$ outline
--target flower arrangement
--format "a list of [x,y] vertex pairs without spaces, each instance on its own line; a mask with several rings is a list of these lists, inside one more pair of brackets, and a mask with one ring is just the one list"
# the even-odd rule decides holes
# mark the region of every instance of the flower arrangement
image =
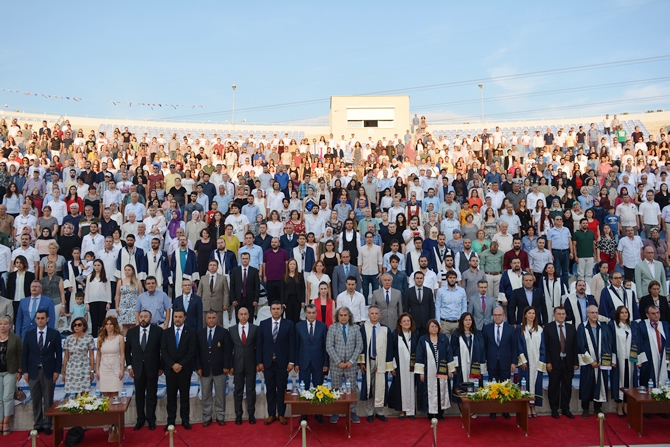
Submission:
[[313,404],[328,404],[332,403],[340,398],[340,393],[337,391],[333,391],[322,385],[300,392],[300,400],[309,401]]
[[100,398],[88,393],[84,393],[74,399],[70,399],[58,407],[59,410],[67,412],[71,414],[80,413],[78,414],[97,412],[103,413],[109,410],[110,403],[107,397]]
[[468,397],[473,400],[477,401],[488,400],[496,400],[501,403],[502,403],[522,398],[529,398],[533,397],[532,393],[526,391],[522,391],[516,384],[510,382],[510,379],[503,382],[494,382],[482,387],[475,393],[469,393]]
[[652,388],[650,393],[653,398],[657,401],[662,403],[667,402],[665,403],[670,403],[670,385],[665,385],[661,387]]

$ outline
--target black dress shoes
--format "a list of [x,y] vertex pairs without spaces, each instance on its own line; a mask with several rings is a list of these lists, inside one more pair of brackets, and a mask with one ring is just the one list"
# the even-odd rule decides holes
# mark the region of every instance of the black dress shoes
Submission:
[[367,416],[367,422],[371,423],[374,422],[374,416]]
[[138,422],[137,422],[134,427],[134,431],[137,431],[141,429],[142,427],[143,429],[144,423]]
[[248,418],[249,424],[254,425],[256,424],[256,420],[255,416],[251,416],[251,414]]
[[383,422],[388,422],[388,419],[383,415],[376,415],[377,419],[378,419]]
[[563,410],[562,413],[565,416],[570,419],[574,419],[576,417],[568,410]]
[[322,415],[315,415],[315,418],[317,422],[322,423],[324,422],[323,417]]
[[237,416],[235,420],[235,424],[238,425],[242,425],[242,418],[241,416]]
[[491,419],[496,419],[496,413],[491,413],[490,416]]
[[560,417],[559,414],[558,410],[554,410],[556,409],[552,410],[551,409],[551,414],[552,418],[558,419]]
[[192,428],[191,424],[187,422],[185,423],[182,424],[182,425],[185,430],[191,430]]
[[52,429],[50,428],[44,428],[44,429],[43,433],[47,436],[50,436],[52,433]]
[[506,419],[510,419],[511,417],[509,413],[502,413],[502,416]]
[[150,429],[152,431],[156,429],[156,424],[154,423],[149,423],[149,431]]

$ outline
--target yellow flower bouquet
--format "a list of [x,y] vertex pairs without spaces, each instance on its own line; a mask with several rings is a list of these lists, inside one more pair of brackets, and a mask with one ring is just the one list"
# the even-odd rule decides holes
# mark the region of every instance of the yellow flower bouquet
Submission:
[[469,398],[476,401],[491,400],[495,400],[502,403],[522,398],[529,398],[534,397],[532,393],[526,391],[522,391],[517,385],[507,380],[503,382],[494,382],[480,388],[477,392],[468,394]]
[[84,393],[75,398],[67,400],[67,401],[58,407],[59,410],[67,412],[71,414],[79,413],[79,414],[95,412],[99,412],[103,413],[109,410],[110,403],[108,397],[97,397],[88,393]]
[[319,385],[319,386],[300,392],[300,400],[309,401],[313,404],[328,404],[332,403],[340,398],[340,393],[329,389],[323,385]]

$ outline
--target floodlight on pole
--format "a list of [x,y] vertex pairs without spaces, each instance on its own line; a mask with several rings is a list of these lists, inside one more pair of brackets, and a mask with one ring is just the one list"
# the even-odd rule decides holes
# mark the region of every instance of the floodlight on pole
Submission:
[[479,82],[478,87],[480,88],[481,92],[481,110],[482,120],[482,124],[483,128],[485,126],[484,109],[484,99],[483,84]]
[[232,93],[232,116],[231,123],[234,127],[235,122],[234,120],[235,102],[235,94],[236,86],[234,83],[232,86],[233,95]]

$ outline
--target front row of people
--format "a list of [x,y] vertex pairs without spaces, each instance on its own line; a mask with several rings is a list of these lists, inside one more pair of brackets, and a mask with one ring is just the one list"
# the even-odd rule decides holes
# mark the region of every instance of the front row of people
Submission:
[[[81,340],[81,350],[75,349],[86,328],[73,326],[75,340],[65,346],[67,356],[79,355],[87,363],[81,371],[63,368],[61,337],[56,330],[48,327],[49,313],[41,308],[35,312],[35,327],[28,331],[22,344],[11,341],[5,330],[12,324],[6,317],[0,318],[0,375],[23,374],[31,389],[35,429],[51,433],[51,418],[44,416],[53,401],[54,386],[61,371],[70,386],[77,385],[77,392],[86,392],[95,373],[104,392],[121,391],[124,361],[135,385],[138,430],[148,423],[150,429],[156,429],[157,382],[161,373],[166,375],[168,425],[176,423],[177,395],[179,391],[181,424],[189,430],[189,394],[191,374],[195,370],[201,382],[204,427],[215,421],[225,426],[225,376],[233,375],[236,424],[242,424],[243,401],[246,394],[248,423],[255,424],[256,372],[264,372],[268,410],[267,426],[275,421],[286,424],[284,395],[293,369],[307,388],[323,384],[329,372],[334,389],[350,383],[354,394],[358,395],[358,372],[363,373],[359,400],[364,401],[368,421],[386,421],[384,406],[400,411],[400,419],[416,417],[416,410],[439,419],[457,398],[452,391],[462,383],[487,375],[489,380],[506,381],[518,370],[519,382],[524,379],[535,396],[530,415],[536,416],[535,405],[542,406],[542,383],[544,371],[549,375],[548,397],[552,416],[573,418],[570,401],[574,371],[580,369],[579,397],[582,404],[582,416],[588,418],[591,404],[597,414],[610,395],[617,403],[617,412],[622,418],[626,411],[625,400],[620,388],[649,384],[660,386],[667,382],[670,353],[670,325],[661,319],[659,307],[653,303],[645,308],[646,319],[634,322],[627,307],[619,305],[609,323],[600,322],[596,305],[586,307],[586,320],[577,327],[567,322],[567,310],[561,306],[553,309],[553,321],[541,327],[536,309],[527,305],[517,326],[506,322],[502,306],[492,310],[493,322],[478,330],[472,313],[463,313],[450,337],[443,333],[439,321],[430,319],[424,331],[417,330],[411,314],[401,313],[393,330],[381,324],[379,306],[370,305],[367,322],[356,324],[350,309],[342,306],[336,311],[336,322],[328,327],[318,319],[315,305],[305,306],[306,319],[296,324],[282,317],[285,308],[276,300],[270,306],[272,317],[252,325],[247,307],[238,308],[238,323],[228,329],[220,327],[216,311],[206,312],[205,327],[197,331],[185,324],[186,315],[183,309],[174,310],[173,325],[165,329],[153,323],[150,310],[139,312],[139,325],[130,329],[124,342],[113,316],[106,319],[104,326],[108,331],[99,350],[104,351],[93,365],[92,340]],[[3,431],[9,430],[10,409],[3,405]],[[356,404],[352,404],[352,422],[359,423]],[[331,415],[331,423],[337,423],[339,415]],[[394,378],[388,388],[388,373]],[[72,324],[86,324],[82,318]]]

